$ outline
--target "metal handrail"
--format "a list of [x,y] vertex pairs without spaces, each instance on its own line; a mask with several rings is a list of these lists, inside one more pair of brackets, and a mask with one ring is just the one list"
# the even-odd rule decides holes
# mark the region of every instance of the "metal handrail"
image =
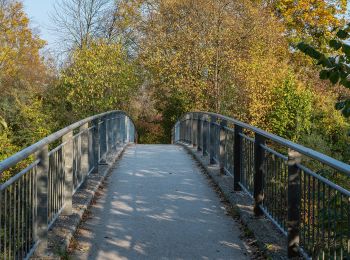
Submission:
[[[115,110],[89,117],[72,124],[52,134],[6,159],[0,162],[0,178],[4,171],[10,170],[14,171],[17,164],[21,163],[22,170],[0,185],[0,259],[28,259],[35,251],[39,256],[45,253],[48,243],[48,232],[50,228],[61,214],[72,215],[72,196],[84,182],[90,173],[98,171],[100,164],[105,164],[111,154],[127,144],[135,142],[137,137],[133,120],[123,111]],[[57,145],[49,151],[50,144]],[[23,164],[30,164],[24,168]]]
[[[234,190],[242,190],[248,193],[255,201],[254,212],[256,216],[266,215],[288,238],[288,256],[292,258],[298,256],[300,252],[303,256],[315,258],[350,258],[350,193],[349,189],[350,165],[313,150],[232,118],[218,114],[207,112],[192,112],[184,115],[177,121],[172,130],[172,143],[185,143],[191,145],[208,158],[210,164],[218,164],[222,174],[227,174],[233,178]],[[331,179],[320,175],[320,170],[330,173]]]
[[[55,141],[63,136],[69,132],[83,125],[92,121],[103,117],[112,113],[121,113],[127,115],[124,111],[117,110],[113,110],[86,118],[72,124],[46,137],[42,139],[36,143],[25,148],[19,152],[0,162],[0,174],[6,170],[12,167],[21,161],[27,158],[31,155],[38,151],[43,147]],[[130,117],[129,117],[132,122],[134,123]]]
[[247,129],[279,144],[290,148],[293,150],[298,152],[306,156],[319,161],[328,165],[340,171],[349,175],[350,177],[350,165],[342,162],[326,155],[311,149],[303,146],[281,137],[271,133],[269,133],[261,129],[235,119],[222,115],[214,113],[208,112],[203,112],[197,111],[199,112],[191,112],[193,113],[206,114],[204,115],[213,116],[225,120],[230,123],[240,126],[243,128]]

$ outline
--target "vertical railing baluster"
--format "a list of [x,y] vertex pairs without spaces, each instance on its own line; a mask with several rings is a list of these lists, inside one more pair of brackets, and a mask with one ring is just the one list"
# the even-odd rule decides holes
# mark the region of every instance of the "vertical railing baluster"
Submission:
[[298,246],[299,248],[299,237],[300,215],[300,170],[297,165],[301,163],[301,154],[293,150],[289,150],[288,155],[288,214],[287,218],[288,236],[288,258],[298,257],[299,255]]
[[258,134],[255,134],[254,151],[254,193],[253,191],[255,201],[254,210],[255,216],[259,216],[263,215],[263,212],[260,207],[262,203],[263,199],[263,181],[264,167],[263,167],[265,160],[265,153],[263,148],[261,146],[265,144],[265,140],[264,137]]
[[47,144],[36,153],[36,157],[39,161],[37,167],[37,199],[36,203],[37,209],[37,216],[35,225],[34,232],[35,241],[40,241],[40,242],[35,252],[39,255],[46,255],[48,243],[48,173],[49,165],[48,148]]

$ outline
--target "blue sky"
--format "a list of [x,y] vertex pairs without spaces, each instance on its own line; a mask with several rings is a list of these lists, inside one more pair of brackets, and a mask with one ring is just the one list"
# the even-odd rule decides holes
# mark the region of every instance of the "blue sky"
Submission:
[[29,17],[31,21],[31,27],[39,30],[41,38],[48,42],[48,48],[53,47],[55,40],[54,33],[49,30],[51,23],[49,16],[49,13],[52,13],[53,9],[54,2],[57,2],[57,0],[22,0],[24,5],[25,10]]

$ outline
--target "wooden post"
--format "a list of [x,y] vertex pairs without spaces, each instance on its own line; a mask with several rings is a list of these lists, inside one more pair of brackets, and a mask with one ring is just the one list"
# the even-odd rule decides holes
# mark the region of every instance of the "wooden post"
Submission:
[[263,201],[263,182],[264,174],[263,169],[265,158],[264,149],[260,146],[265,144],[265,138],[258,134],[255,134],[255,143],[254,147],[255,153],[255,164],[254,185],[254,197],[255,201],[254,210],[255,216],[259,216],[263,215],[263,213],[260,207]]
[[241,160],[243,151],[242,146],[242,139],[240,135],[242,132],[242,127],[238,125],[235,125],[234,128],[234,145],[233,149],[234,153],[234,170],[233,168],[234,174],[234,190],[236,191],[240,191],[241,189],[240,185],[239,184],[241,176]]
[[73,182],[73,133],[74,132],[70,131],[62,137],[62,142],[65,143],[63,150],[64,150],[65,166],[64,164],[65,170],[65,206],[62,213],[65,215],[71,215],[72,213],[72,204]]
[[48,239],[48,175],[49,167],[48,146],[46,145],[42,148],[36,154],[36,159],[40,161],[37,166],[37,216],[35,225],[34,229],[34,233],[35,241],[39,241],[38,249],[37,247],[36,252],[38,256],[47,255]]
[[299,220],[300,212],[300,170],[297,165],[301,162],[301,154],[293,150],[289,150],[288,153],[288,217],[287,221],[288,237],[288,258],[293,258],[299,256],[298,248],[299,244],[299,234],[300,218]]

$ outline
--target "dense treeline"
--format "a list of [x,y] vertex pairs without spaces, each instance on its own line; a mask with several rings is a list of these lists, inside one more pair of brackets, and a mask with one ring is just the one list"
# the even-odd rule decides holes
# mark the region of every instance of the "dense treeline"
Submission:
[[295,47],[302,40],[328,53],[327,42],[333,37],[335,29],[345,24],[346,0],[319,1],[303,0],[296,1],[282,0],[131,0],[61,0],[52,14],[57,34],[61,38],[66,60],[58,70],[54,60],[42,51],[45,44],[32,30],[21,3],[13,0],[1,0],[0,5],[0,124],[1,129],[0,155],[1,159],[78,119],[110,109],[122,109],[130,113],[136,120],[141,142],[170,142],[170,129],[180,115],[190,110],[203,110],[212,111],[234,117],[347,162],[350,158],[348,139],[349,122],[333,107],[338,99],[349,94],[343,87],[333,87],[318,78],[317,68],[313,61],[297,51]]

